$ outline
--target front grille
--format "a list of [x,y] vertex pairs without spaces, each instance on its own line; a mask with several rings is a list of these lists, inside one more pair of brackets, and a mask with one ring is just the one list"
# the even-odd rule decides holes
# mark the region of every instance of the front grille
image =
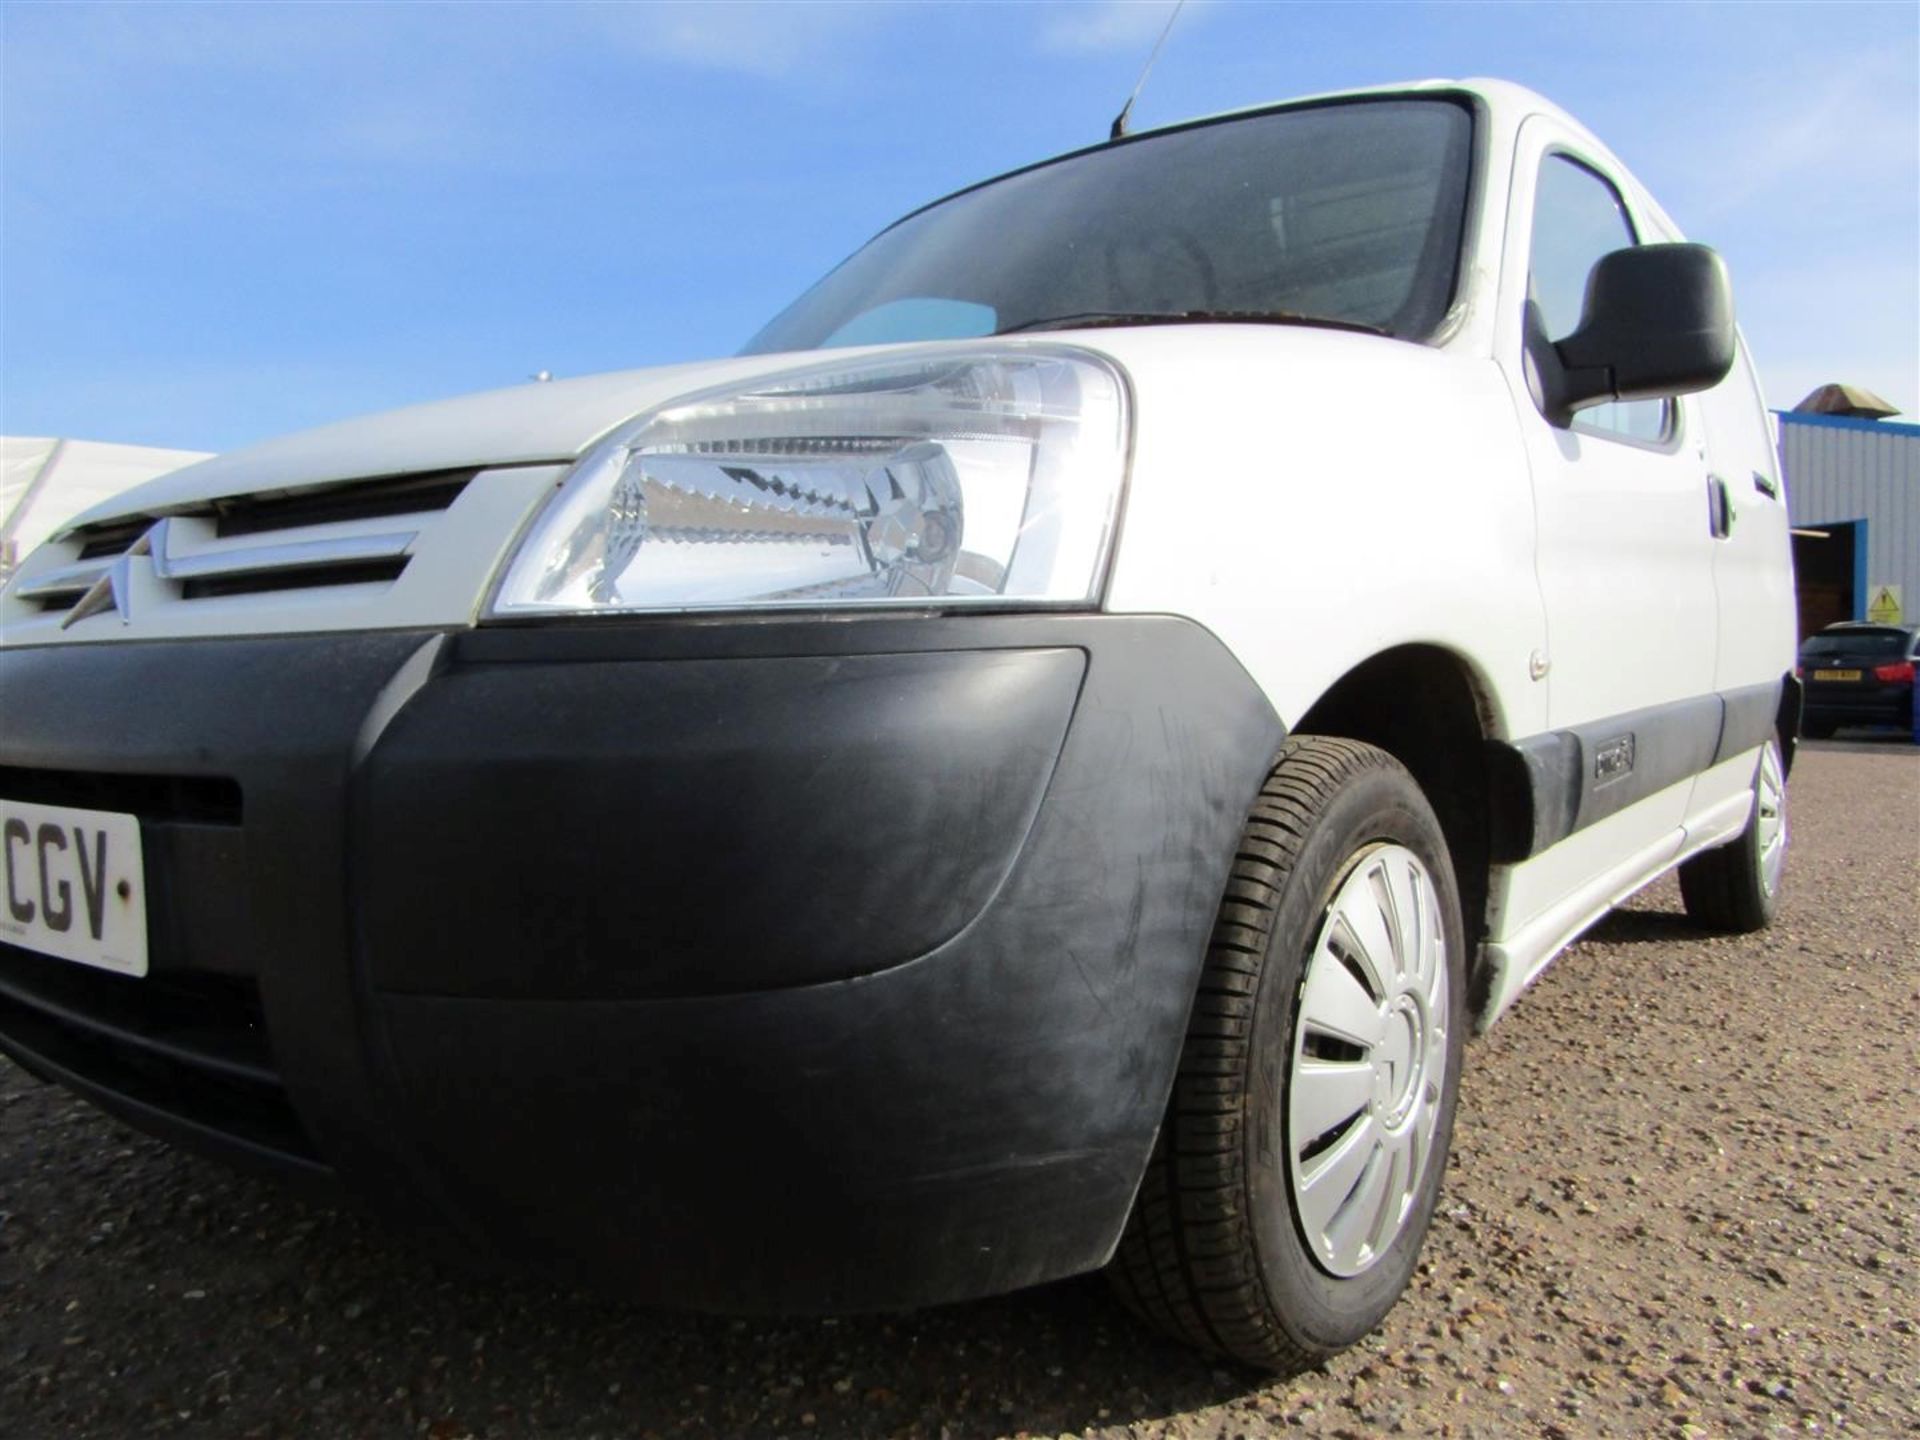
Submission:
[[[320,478],[165,506],[156,498],[139,511],[75,528],[48,541],[23,559],[0,588],[0,648],[173,639],[220,639],[306,633],[469,627],[505,547],[565,476],[565,461],[516,460],[488,467],[421,470],[351,481]],[[182,492],[162,484],[155,496]]]
[[34,955],[0,943],[0,1047],[33,1069],[178,1132],[239,1147],[254,1158],[302,1171],[320,1171],[323,1165],[286,1095],[264,1026],[257,986],[243,977],[187,972],[131,978]]
[[[284,590],[311,590],[394,582],[406,571],[424,519],[451,508],[477,472],[464,469],[317,487],[289,493],[226,498],[162,515],[145,515],[82,528],[66,538],[77,548],[72,562],[25,579],[16,588],[17,598],[41,610],[66,612],[70,622],[108,609],[128,613],[133,585],[129,567],[139,561],[174,600],[200,600]],[[253,538],[254,544],[223,543]]]

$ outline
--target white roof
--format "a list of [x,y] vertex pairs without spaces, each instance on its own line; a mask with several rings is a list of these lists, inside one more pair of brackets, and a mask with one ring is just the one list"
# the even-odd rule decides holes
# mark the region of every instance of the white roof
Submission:
[[86,509],[140,483],[208,457],[202,452],[51,437],[0,437],[0,571],[10,567]]

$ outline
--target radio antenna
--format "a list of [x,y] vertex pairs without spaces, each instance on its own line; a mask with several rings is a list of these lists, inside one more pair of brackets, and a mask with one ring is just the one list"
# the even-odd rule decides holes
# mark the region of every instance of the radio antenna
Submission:
[[1187,0],[1177,0],[1159,37],[1152,49],[1133,89],[1119,113],[1111,124],[1109,141],[1117,141],[1127,134],[1127,124],[1131,110],[1141,91],[1156,60]]

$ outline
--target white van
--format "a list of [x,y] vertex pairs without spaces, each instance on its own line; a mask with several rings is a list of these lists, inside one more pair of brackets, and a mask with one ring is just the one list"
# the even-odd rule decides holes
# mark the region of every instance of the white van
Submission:
[[1782,878],[1787,770],[1798,725],[1793,599],[1783,486],[1720,260],[1679,231],[1601,143],[1559,110],[1511,84],[1415,84],[1293,102],[1133,135],[983,183],[909,215],[854,254],[729,359],[526,387],[334,426],[201,463],[98,507],[25,560],[0,601],[0,795],[8,902],[0,918],[0,1049],[140,1126],[216,1153],[345,1187],[449,1240],[644,1300],[724,1310],[847,1311],[954,1301],[1109,1266],[1125,1298],[1175,1335],[1259,1366],[1311,1364],[1375,1326],[1410,1277],[1442,1182],[1468,1030],[1492,1025],[1559,951],[1619,900],[1677,865],[1690,913],[1730,930],[1766,925]]

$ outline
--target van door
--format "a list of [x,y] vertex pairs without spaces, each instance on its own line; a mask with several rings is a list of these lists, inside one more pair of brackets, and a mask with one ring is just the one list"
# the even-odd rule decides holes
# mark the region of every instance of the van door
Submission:
[[1581,827],[1540,860],[1516,868],[1507,902],[1508,924],[1518,926],[1570,893],[1610,877],[1643,879],[1679,854],[1693,777],[1709,762],[1718,737],[1719,708],[1714,697],[1717,613],[1706,465],[1686,407],[1668,400],[1610,404],[1581,412],[1569,429],[1555,428],[1540,412],[1525,382],[1525,326],[1537,322],[1554,341],[1578,327],[1589,269],[1604,253],[1639,243],[1640,231],[1608,168],[1547,117],[1534,117],[1520,131],[1508,228],[1499,353],[1515,384],[1536,503],[1538,576],[1547,619],[1548,649],[1542,660],[1550,730],[1577,734],[1580,744],[1559,747],[1557,759],[1578,770],[1564,778],[1578,799]]
[[[1798,641],[1786,491],[1770,422],[1743,339],[1732,372],[1718,387],[1692,398],[1703,428],[1703,457],[1713,492],[1714,568],[1718,624],[1716,686],[1726,704],[1724,756],[1745,756],[1775,730],[1782,679],[1792,666]],[[1724,764],[1701,777],[1693,801],[1694,816],[1709,823],[1751,789],[1752,762]]]

